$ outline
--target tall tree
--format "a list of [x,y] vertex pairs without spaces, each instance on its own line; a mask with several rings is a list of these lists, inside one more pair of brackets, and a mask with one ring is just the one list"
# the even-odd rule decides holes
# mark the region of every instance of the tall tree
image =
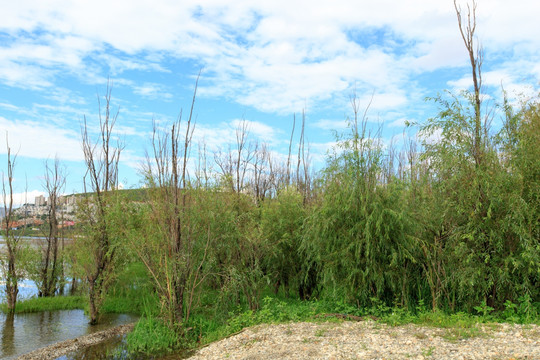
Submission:
[[112,234],[113,230],[109,214],[118,188],[118,166],[123,144],[119,141],[113,147],[113,131],[119,112],[111,112],[111,86],[108,84],[105,96],[105,106],[103,110],[98,95],[99,117],[99,140],[94,143],[90,138],[89,127],[85,116],[81,127],[82,145],[87,171],[84,179],[85,195],[80,207],[87,233],[80,243],[85,251],[84,259],[78,260],[83,266],[88,287],[90,323],[95,325],[98,321],[102,304],[113,274],[116,248]]
[[473,154],[476,166],[480,166],[482,161],[482,131],[481,98],[482,76],[483,53],[482,48],[478,43],[475,43],[476,21],[476,11],[477,5],[474,0],[471,5],[467,4],[467,17],[465,25],[463,22],[462,10],[457,4],[457,0],[454,0],[454,5],[456,12],[460,32],[470,60],[473,85],[474,121],[474,131]]
[[1,229],[6,245],[7,251],[7,260],[2,258],[1,262],[4,269],[4,273],[6,277],[6,297],[8,310],[10,313],[14,312],[17,300],[19,275],[17,262],[20,251],[20,236],[16,234],[11,230],[14,225],[14,207],[13,174],[16,162],[17,155],[12,156],[7,133],[6,134],[7,160],[7,167],[6,172],[2,172],[2,191],[4,211],[4,216]]
[[55,158],[52,168],[47,161],[45,164],[45,173],[43,185],[48,195],[48,213],[47,215],[48,231],[45,237],[45,244],[41,258],[41,278],[38,285],[39,291],[38,296],[42,297],[53,296],[57,289],[62,264],[59,264],[59,227],[57,210],[59,205],[59,198],[65,186],[66,180],[66,176],[58,158]]
[[[197,88],[196,84],[189,116],[184,128],[183,142],[181,136],[181,114],[168,132],[161,132],[154,123],[152,154],[147,156],[147,160],[143,170],[149,190],[149,198],[148,217],[151,221],[142,233],[137,233],[132,241],[133,248],[145,265],[152,278],[163,305],[162,309],[170,325],[180,332],[184,322],[189,316],[189,281],[202,265],[193,256],[196,238],[193,232],[198,228],[189,224],[188,211],[194,200],[187,195],[189,184],[187,165],[194,126],[192,120]],[[137,241],[140,237],[144,239],[143,243]]]

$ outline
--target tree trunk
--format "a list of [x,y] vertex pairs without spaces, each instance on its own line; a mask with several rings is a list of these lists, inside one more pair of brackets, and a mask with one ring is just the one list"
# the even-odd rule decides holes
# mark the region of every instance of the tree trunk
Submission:
[[15,256],[11,250],[8,256],[8,271],[6,285],[6,297],[8,309],[8,312],[13,313],[15,310],[18,292],[19,292],[18,288],[18,284],[16,275],[15,260]]
[[89,310],[90,320],[89,324],[92,325],[96,325],[98,322],[99,313],[97,303],[96,284],[95,280],[90,280],[88,281],[89,285]]

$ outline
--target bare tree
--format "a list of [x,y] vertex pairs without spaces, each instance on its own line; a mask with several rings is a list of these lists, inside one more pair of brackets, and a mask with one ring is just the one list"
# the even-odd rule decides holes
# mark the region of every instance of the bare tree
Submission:
[[236,192],[239,193],[244,189],[244,182],[247,170],[248,170],[248,165],[251,161],[255,153],[252,148],[250,143],[247,142],[249,135],[249,125],[247,121],[243,120],[239,123],[235,132],[236,136],[236,157],[235,161],[236,185]]
[[99,318],[101,306],[112,276],[116,249],[111,242],[111,227],[108,220],[108,214],[112,200],[118,187],[118,165],[123,145],[119,140],[114,148],[113,143],[113,131],[119,112],[111,113],[111,95],[112,87],[108,83],[105,98],[104,115],[99,96],[98,95],[99,117],[99,139],[95,144],[90,138],[86,116],[81,127],[82,145],[87,171],[84,179],[84,183],[86,196],[82,208],[89,232],[86,244],[88,249],[87,255],[91,258],[84,262],[85,277],[88,284],[90,319],[90,324],[96,324]]
[[210,180],[209,172],[213,171],[208,167],[207,156],[207,145],[204,140],[198,143],[198,158],[196,174],[197,182],[197,187],[201,187],[208,188]]
[[258,202],[262,201],[268,194],[274,181],[274,175],[272,167],[272,162],[270,152],[266,144],[262,143],[256,142],[254,148],[254,154],[252,162],[253,170],[253,175],[251,180],[253,193]]
[[230,188],[231,192],[235,192],[234,171],[234,164],[233,155],[229,145],[227,152],[224,152],[220,149],[214,153],[214,161],[218,167],[221,172],[223,184],[226,188]]
[[296,122],[296,114],[294,114],[293,117],[293,123],[289,144],[288,155],[286,169],[286,185],[289,186],[291,177],[290,174],[291,154],[292,150],[292,146],[294,134]]
[[249,123],[243,119],[239,123],[235,131],[236,141],[236,147],[233,151],[229,146],[228,152],[224,153],[220,151],[214,153],[214,161],[220,169],[222,175],[228,186],[230,186],[232,192],[239,193],[243,191],[244,189],[246,178],[251,163],[255,155],[255,151],[252,143],[248,142],[249,138]]
[[44,187],[48,196],[48,231],[45,237],[46,244],[43,250],[42,256],[41,279],[38,285],[39,291],[37,295],[45,297],[54,295],[58,286],[59,275],[62,270],[58,260],[59,240],[59,227],[57,211],[59,204],[59,198],[66,184],[66,176],[58,158],[55,158],[53,166],[50,167],[48,161],[45,164]]
[[477,167],[481,164],[483,155],[482,144],[481,99],[482,75],[481,69],[483,62],[483,51],[481,46],[475,42],[476,20],[476,9],[478,4],[473,0],[471,5],[467,4],[467,18],[464,25],[461,8],[457,4],[457,0],[453,0],[456,12],[459,29],[467,51],[470,61],[473,81],[474,93],[475,117],[474,132],[473,155]]
[[[155,124],[153,129],[152,154],[148,154],[143,171],[150,186],[150,215],[155,227],[145,240],[143,245],[132,242],[132,246],[146,267],[153,280],[163,305],[163,310],[171,325],[178,330],[184,322],[188,320],[192,298],[192,291],[200,282],[199,272],[205,257],[198,264],[193,256],[194,238],[191,233],[195,230],[190,226],[186,213],[191,204],[188,193],[189,178],[187,166],[195,123],[192,121],[198,82],[197,78],[189,116],[184,128],[183,144],[181,138],[182,112],[168,133],[160,131]],[[207,237],[207,248],[211,237]]]
[[310,164],[309,145],[306,151],[305,136],[305,110],[302,113],[302,121],[299,140],[298,145],[298,150],[296,172],[296,186],[297,190],[303,194],[304,205],[307,201],[311,191]]
[[11,155],[11,149],[9,146],[8,136],[6,132],[7,162],[7,174],[2,171],[2,191],[4,211],[4,216],[2,226],[2,234],[6,243],[7,253],[7,262],[3,259],[1,260],[6,278],[6,296],[8,311],[13,314],[17,302],[19,274],[17,270],[17,260],[20,250],[20,236],[16,235],[12,230],[14,219],[14,211],[13,204],[14,200],[13,183],[13,172],[15,167],[17,155]]

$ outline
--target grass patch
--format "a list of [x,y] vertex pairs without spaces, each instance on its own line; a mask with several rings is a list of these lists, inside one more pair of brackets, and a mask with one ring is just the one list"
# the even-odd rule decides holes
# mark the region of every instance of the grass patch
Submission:
[[146,307],[151,307],[159,310],[159,305],[157,300],[155,296],[142,296],[137,296],[123,297],[115,296],[111,296],[106,298],[102,306],[102,312],[105,313],[132,314],[139,315],[141,316],[144,312]]
[[150,354],[154,355],[171,353],[180,349],[181,343],[177,334],[164,323],[161,319],[151,316],[147,316],[140,319],[135,326],[134,330],[126,336],[127,349],[129,353],[137,353]]
[[441,337],[446,340],[452,342],[456,342],[460,340],[472,338],[477,337],[485,337],[488,335],[477,327],[463,328],[455,327],[446,329],[444,334]]
[[[31,313],[45,311],[84,309],[87,303],[85,297],[79,296],[57,296],[55,297],[51,297],[31,298],[18,301],[15,308],[15,313]],[[7,304],[0,304],[0,308],[5,314],[7,311]]]
[[[481,336],[487,336],[479,325],[490,327],[495,322],[504,322],[505,318],[497,318],[495,314],[473,314],[461,312],[453,313],[447,313],[443,311],[432,311],[428,309],[419,309],[412,311],[397,307],[389,307],[379,304],[369,308],[361,308],[348,304],[323,300],[307,301],[291,298],[283,298],[267,297],[263,299],[261,308],[258,312],[239,308],[227,314],[217,314],[210,311],[193,315],[187,327],[191,328],[189,346],[195,347],[207,344],[230,336],[247,327],[265,323],[271,324],[303,321],[318,322],[343,322],[340,318],[322,316],[326,314],[352,315],[359,317],[377,319],[377,323],[395,326],[410,324],[446,329],[442,336],[450,341]],[[425,334],[418,333],[418,338],[425,338]],[[323,336],[322,329],[318,336]]]

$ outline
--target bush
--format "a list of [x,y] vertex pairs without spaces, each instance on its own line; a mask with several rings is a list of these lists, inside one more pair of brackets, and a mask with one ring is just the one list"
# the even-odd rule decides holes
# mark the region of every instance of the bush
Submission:
[[139,353],[156,355],[157,354],[164,354],[171,353],[179,349],[181,344],[180,339],[173,329],[169,328],[161,319],[150,315],[144,317],[139,320],[134,329],[126,338],[128,353]]

